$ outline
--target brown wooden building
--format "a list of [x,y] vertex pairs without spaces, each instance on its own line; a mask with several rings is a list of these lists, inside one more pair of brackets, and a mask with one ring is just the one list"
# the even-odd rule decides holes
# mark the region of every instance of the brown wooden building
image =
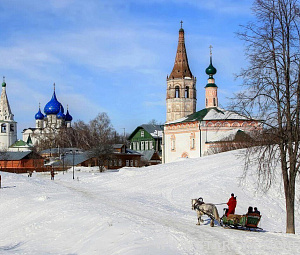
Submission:
[[37,171],[46,171],[46,168],[44,166],[44,158],[38,154],[32,151],[14,152],[8,151],[6,152],[1,152],[0,155],[0,169],[1,171],[17,173],[23,173]]

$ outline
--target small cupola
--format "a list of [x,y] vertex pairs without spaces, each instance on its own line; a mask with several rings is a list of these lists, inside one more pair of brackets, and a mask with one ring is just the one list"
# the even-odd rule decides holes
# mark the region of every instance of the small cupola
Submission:
[[205,85],[206,94],[205,92],[206,98],[206,103],[205,101],[206,108],[218,107],[218,101],[217,90],[218,88],[216,84],[215,85],[215,80],[213,76],[214,75],[218,72],[217,71],[215,67],[213,66],[212,61],[212,46],[210,46],[210,64],[206,70],[206,74],[209,75],[208,82],[206,86]]
[[72,117],[69,113],[68,109],[68,105],[67,107],[67,111],[65,117],[65,121],[72,121],[73,118]]
[[45,116],[44,115],[41,111],[40,108],[40,103],[39,106],[39,110],[35,115],[35,119],[38,120],[43,120]]

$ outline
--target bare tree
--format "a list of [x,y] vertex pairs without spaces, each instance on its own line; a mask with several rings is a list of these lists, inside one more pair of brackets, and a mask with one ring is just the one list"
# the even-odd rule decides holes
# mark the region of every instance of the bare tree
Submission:
[[247,149],[245,165],[245,171],[254,163],[258,165],[258,172],[259,180],[268,186],[272,185],[272,178],[277,164],[281,163],[281,171],[283,180],[286,204],[286,233],[295,233],[295,220],[294,215],[296,178],[299,171],[300,162],[299,158],[300,100],[300,27],[299,4],[298,0],[254,0],[253,11],[256,17],[256,21],[243,26],[243,31],[237,34],[246,43],[246,54],[250,65],[239,74],[244,80],[245,91],[236,95],[234,109],[250,116],[255,116],[263,120],[265,129],[259,146]]
[[115,131],[112,126],[110,119],[106,113],[99,113],[96,118],[90,121],[89,125],[89,132],[88,136],[91,138],[89,147],[90,155],[97,159],[98,164],[100,172],[104,171],[104,166],[106,162],[108,163],[112,156],[113,150],[113,144],[115,140]]

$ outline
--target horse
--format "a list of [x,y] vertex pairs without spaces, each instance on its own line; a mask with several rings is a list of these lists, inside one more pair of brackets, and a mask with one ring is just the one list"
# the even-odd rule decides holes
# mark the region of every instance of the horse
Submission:
[[208,203],[204,203],[202,198],[198,198],[200,199],[192,199],[192,210],[196,210],[198,219],[198,223],[195,225],[200,225],[200,221],[203,222],[203,221],[201,218],[202,215],[206,215],[211,218],[210,225],[212,228],[214,225],[214,220],[216,220],[219,222],[220,222],[220,218],[216,206],[213,204]]

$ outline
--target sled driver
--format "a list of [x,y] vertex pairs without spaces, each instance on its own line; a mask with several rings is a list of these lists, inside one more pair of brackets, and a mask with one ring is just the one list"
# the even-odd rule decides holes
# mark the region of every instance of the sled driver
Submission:
[[230,198],[227,203],[228,207],[227,213],[226,216],[228,217],[229,214],[233,214],[235,213],[236,203],[237,205],[236,196],[235,198],[233,193],[232,193]]

